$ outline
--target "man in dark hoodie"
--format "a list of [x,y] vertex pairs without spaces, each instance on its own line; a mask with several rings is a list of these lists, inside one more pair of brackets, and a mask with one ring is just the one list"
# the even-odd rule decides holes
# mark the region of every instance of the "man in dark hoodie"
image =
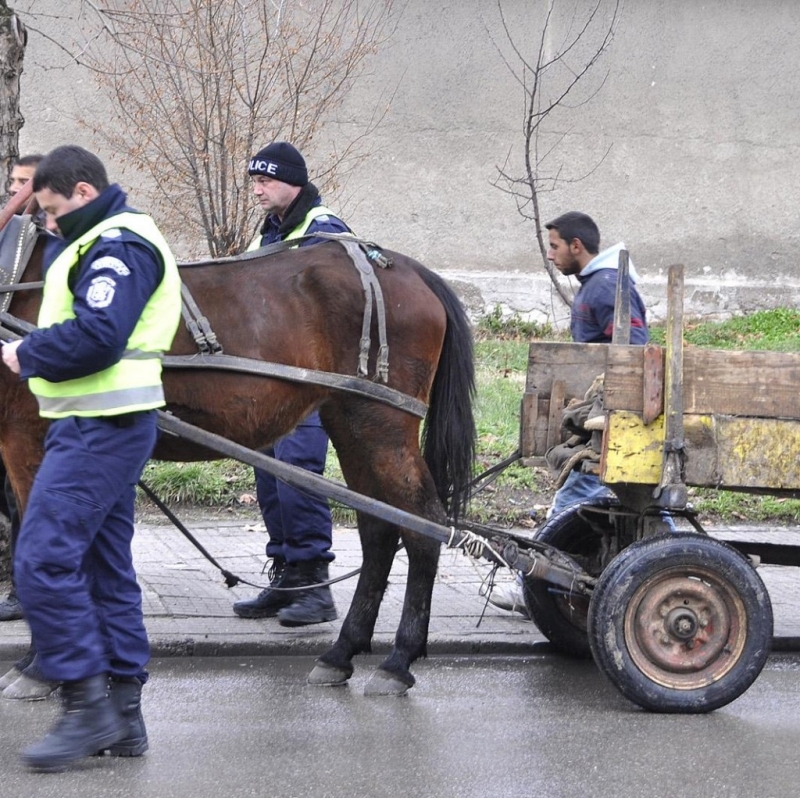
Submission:
[[[600,236],[598,227],[592,218],[581,212],[569,211],[545,225],[549,233],[548,258],[564,276],[576,276],[580,286],[572,303],[570,328],[573,341],[580,343],[608,343],[612,342],[619,252],[626,247],[622,242],[599,252]],[[576,469],[571,471],[562,487],[556,493],[548,517],[557,514],[568,506],[611,494],[597,476]],[[645,345],[649,340],[644,303],[634,286],[637,276],[631,262],[630,266],[631,344]],[[527,615],[527,611],[523,596],[521,580],[517,579],[512,583],[497,585],[488,596],[488,601],[497,607]]]
[[[545,225],[549,232],[548,258],[563,275],[577,277],[580,287],[573,300],[570,329],[573,340],[579,343],[608,343],[612,342],[619,252],[627,247],[622,242],[599,252],[600,236],[598,227],[590,216],[571,210]],[[556,493],[551,513],[555,514],[568,505],[610,493],[597,476],[574,470]],[[630,309],[631,317],[630,344],[643,345],[649,342],[645,306],[634,285],[638,277],[630,261]]]
[[[301,626],[334,620],[337,615],[330,588],[313,586],[328,580],[328,564],[333,560],[331,512],[326,500],[299,492],[262,470],[255,469],[258,502],[269,536],[266,552],[271,561],[270,586],[253,599],[238,601],[233,605],[234,613],[245,618],[277,617],[283,626]],[[248,168],[255,195],[267,215],[260,233],[248,249],[253,250],[280,241],[289,241],[319,232],[343,234],[350,232],[348,226],[323,205],[318,190],[309,180],[304,158],[294,146],[287,142],[276,142],[262,149],[250,160]],[[291,433],[277,441],[266,453],[283,462],[298,466],[317,474],[323,474],[329,440],[315,411]],[[311,238],[299,242],[299,246],[307,246],[324,240]]]

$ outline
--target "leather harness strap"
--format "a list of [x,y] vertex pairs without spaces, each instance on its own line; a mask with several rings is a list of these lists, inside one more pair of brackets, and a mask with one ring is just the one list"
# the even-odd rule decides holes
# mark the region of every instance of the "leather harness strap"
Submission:
[[427,410],[425,403],[392,388],[355,376],[351,376],[247,358],[223,354],[204,355],[205,354],[179,356],[175,355],[165,355],[162,362],[165,368],[201,369],[233,371],[321,386],[356,394],[377,400],[421,418],[425,417]]
[[207,319],[201,312],[185,283],[181,281],[181,291],[182,303],[181,312],[186,326],[198,347],[200,352],[204,354],[217,354],[222,353],[223,349],[211,327]]
[[[17,285],[32,252],[38,234],[38,230],[30,215],[11,216],[0,237],[0,282],[12,286]],[[4,292],[0,299],[0,311],[4,312],[8,310],[13,294]]]
[[[365,303],[357,373],[361,377],[368,377],[368,361],[371,344],[370,334],[374,305],[377,316],[379,343],[376,365],[376,379],[384,383],[388,383],[388,350],[385,308],[381,286],[374,272],[373,262],[384,268],[389,268],[392,262],[382,254],[380,247],[372,242],[346,234],[317,232],[286,241],[281,240],[240,256],[218,259],[211,261],[180,264],[180,268],[189,268],[193,266],[231,264],[285,251],[307,240],[320,238],[340,243],[348,254],[360,277],[365,295]],[[182,286],[182,313],[185,323],[201,354],[222,354],[223,348],[206,317],[202,314],[185,282]]]

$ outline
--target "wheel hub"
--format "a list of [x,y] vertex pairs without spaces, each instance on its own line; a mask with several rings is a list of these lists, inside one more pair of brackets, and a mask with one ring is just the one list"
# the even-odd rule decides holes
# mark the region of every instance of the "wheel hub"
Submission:
[[670,636],[680,640],[691,640],[695,635],[699,627],[698,619],[694,611],[685,607],[680,607],[672,610],[669,614],[665,625]]
[[631,656],[639,668],[655,681],[669,685],[687,687],[715,681],[735,663],[735,652],[741,644],[741,613],[731,604],[733,598],[712,579],[705,579],[697,572],[691,575],[665,572],[643,583],[628,608],[626,619],[626,635]]

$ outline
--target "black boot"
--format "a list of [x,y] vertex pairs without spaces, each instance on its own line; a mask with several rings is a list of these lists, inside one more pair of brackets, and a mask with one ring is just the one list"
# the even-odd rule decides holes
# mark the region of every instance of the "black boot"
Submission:
[[286,561],[281,557],[275,557],[268,573],[271,585],[263,591],[255,599],[236,601],[233,606],[234,613],[243,618],[263,618],[276,616],[281,608],[286,607],[291,603],[294,594],[272,589],[288,587],[287,579],[290,575],[287,571]]
[[139,757],[148,750],[148,738],[141,710],[141,699],[142,683],[137,677],[112,677],[109,684],[111,703],[121,717],[127,728],[126,736],[106,749],[111,756],[126,757]]
[[[315,624],[335,620],[337,615],[330,587],[326,585],[322,587],[315,587],[292,594],[291,604],[278,611],[278,618],[281,625],[291,627]],[[328,562],[323,560],[314,560],[288,566],[287,571],[296,573],[294,585],[299,587],[312,586],[328,581]]]
[[4,600],[0,601],[0,621],[18,620],[24,618],[22,606],[13,589]]
[[64,711],[54,727],[42,740],[22,751],[23,762],[31,768],[39,771],[54,772],[62,771],[71,763],[109,747],[126,736],[126,727],[108,697],[108,679],[104,673],[87,679],[64,683],[62,689]]

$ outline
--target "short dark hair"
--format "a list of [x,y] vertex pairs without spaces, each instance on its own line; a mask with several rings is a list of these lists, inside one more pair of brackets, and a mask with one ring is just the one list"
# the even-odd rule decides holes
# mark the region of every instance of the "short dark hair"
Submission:
[[545,225],[547,230],[555,229],[563,240],[569,243],[576,239],[580,240],[588,253],[592,255],[599,254],[600,238],[599,228],[592,218],[585,214],[574,210],[563,214]]
[[97,156],[81,147],[74,145],[66,145],[54,149],[44,157],[37,167],[33,180],[33,192],[48,189],[65,197],[71,197],[78,182],[85,182],[91,185],[101,193],[110,185],[104,165]]
[[23,156],[14,161],[13,166],[32,166],[36,167],[43,160],[45,155],[36,153]]

